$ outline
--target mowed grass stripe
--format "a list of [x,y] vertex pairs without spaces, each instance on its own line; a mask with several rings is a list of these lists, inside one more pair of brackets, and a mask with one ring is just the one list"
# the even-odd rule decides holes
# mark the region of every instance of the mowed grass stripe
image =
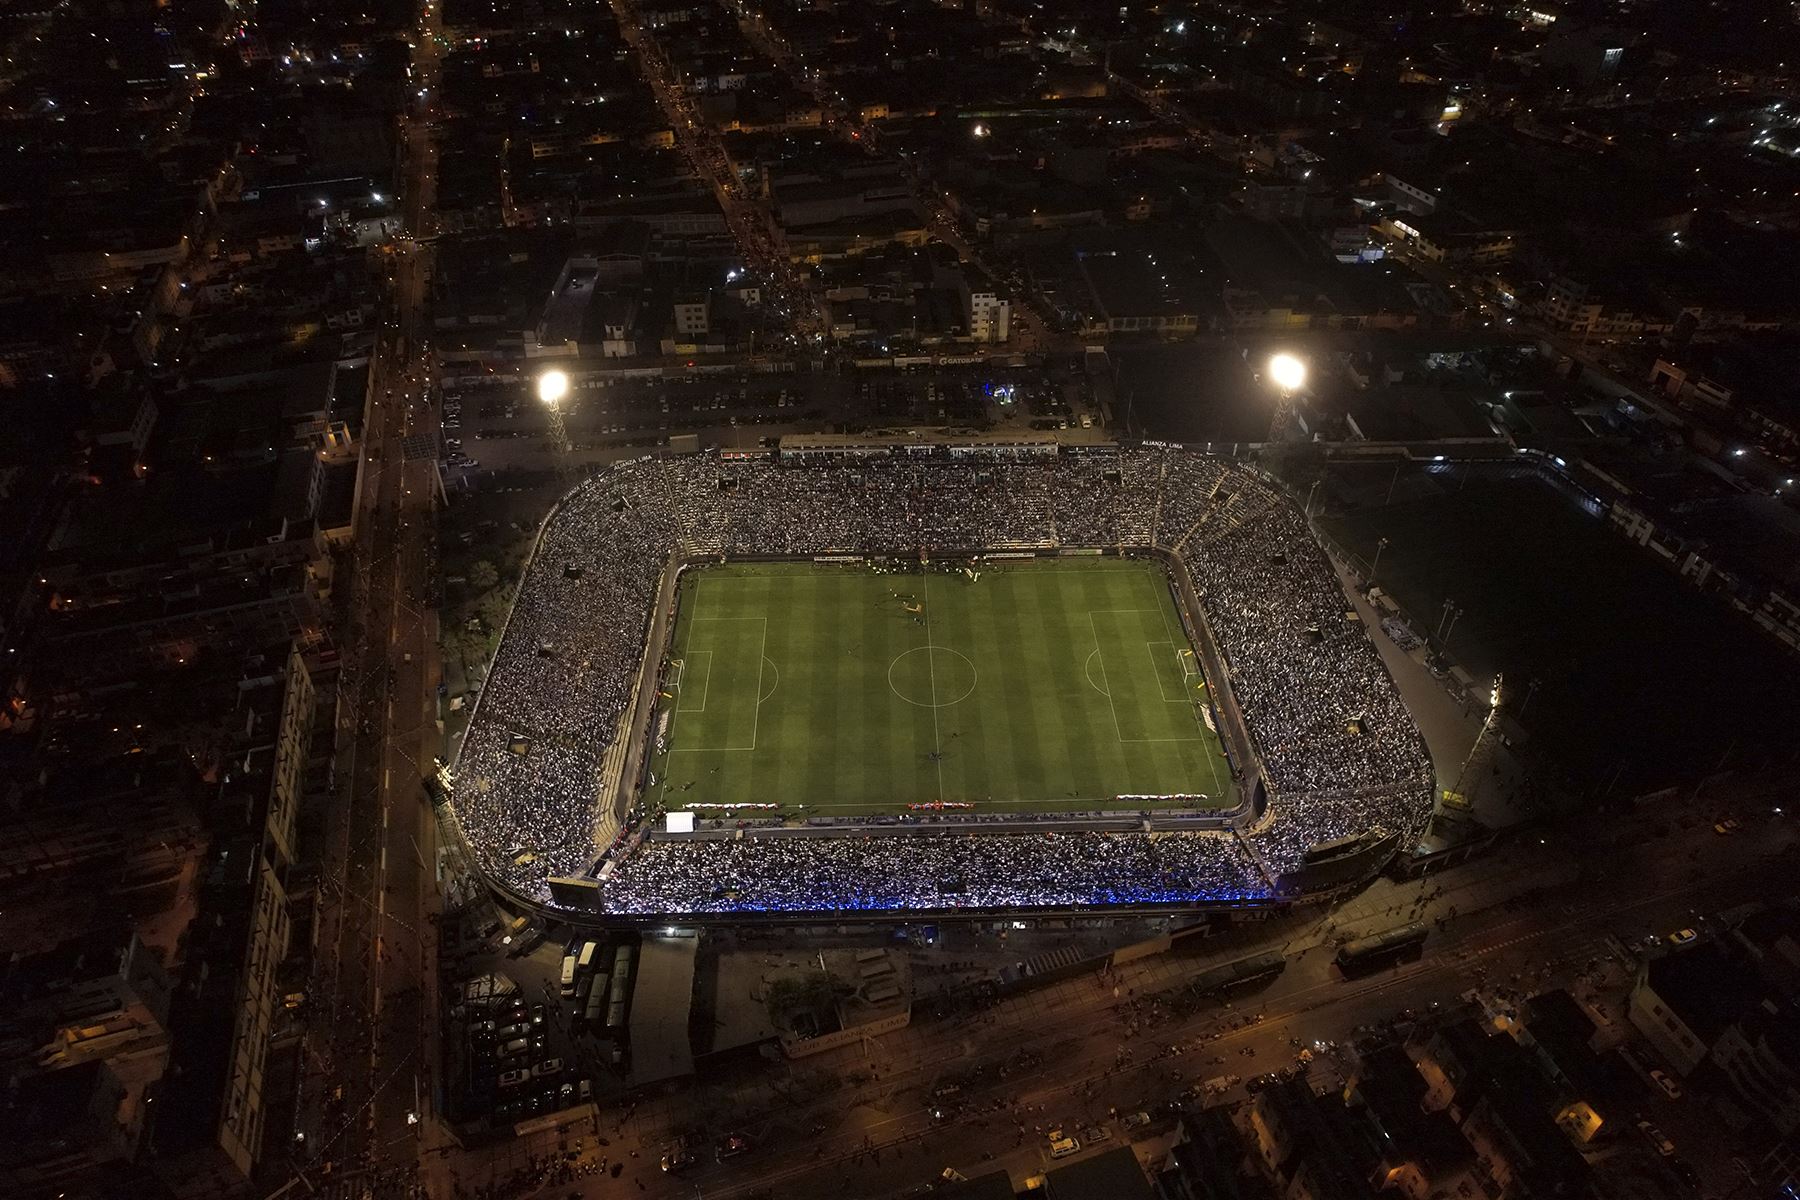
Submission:
[[1109,686],[1096,661],[1093,682],[1088,677],[1088,665],[1096,647],[1088,611],[1112,603],[1115,587],[1125,576],[1090,569],[1071,570],[1056,581],[1062,623],[1067,632],[1059,656],[1065,667],[1053,682],[1058,696],[1057,710],[1069,737],[1069,783],[1065,792],[1085,801],[1130,790],[1126,761],[1115,730],[1108,698],[1094,686]]
[[[979,584],[949,572],[930,576],[930,642],[943,652],[895,659],[927,644],[927,631],[894,593],[926,598],[924,577],[825,564],[749,564],[707,569],[686,582],[677,624],[677,653],[707,646],[731,659],[731,670],[715,660],[706,692],[707,713],[679,712],[670,733],[675,753],[656,762],[664,804],[776,802],[843,814],[890,811],[938,796],[938,768],[929,755],[942,739],[944,798],[994,804],[1002,811],[1105,807],[1099,798],[1121,793],[1205,792],[1225,803],[1217,746],[1188,705],[1167,703],[1145,641],[1167,641],[1166,629],[1179,629],[1161,570],[1145,564],[1089,560],[983,566]],[[1087,659],[1095,640],[1090,611],[1146,609],[1114,636],[1137,647],[1126,690],[1150,691],[1154,706],[1139,695],[1133,724],[1186,721],[1187,743],[1119,743],[1109,702],[1087,680]],[[742,636],[724,634],[719,617],[758,618],[733,621]],[[905,703],[889,687],[892,677],[920,703]],[[934,658],[941,708],[930,707]],[[951,705],[968,684],[973,669],[976,689]],[[704,747],[749,745],[755,750],[709,750]],[[730,715],[717,723],[704,720],[717,709]]]

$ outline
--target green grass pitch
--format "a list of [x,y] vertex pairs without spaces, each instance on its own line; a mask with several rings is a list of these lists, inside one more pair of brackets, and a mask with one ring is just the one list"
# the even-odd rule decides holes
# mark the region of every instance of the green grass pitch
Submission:
[[683,579],[667,686],[658,707],[669,714],[665,752],[654,756],[652,799],[673,810],[709,804],[780,803],[788,816],[898,813],[917,803],[959,802],[988,813],[1150,807],[1141,802],[1114,803],[1116,795],[1204,795],[1213,807],[1235,802],[1220,740],[1201,715],[1204,688],[1161,567],[1146,562],[1067,558],[980,564],[976,581],[957,568],[884,572],[853,564],[781,563],[731,565],[695,570]]

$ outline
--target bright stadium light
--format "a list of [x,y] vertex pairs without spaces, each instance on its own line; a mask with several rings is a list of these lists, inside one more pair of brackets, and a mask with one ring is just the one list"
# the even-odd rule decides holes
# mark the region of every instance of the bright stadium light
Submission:
[[1268,365],[1268,372],[1271,379],[1283,392],[1290,393],[1297,391],[1305,384],[1307,373],[1305,363],[1292,354],[1278,353],[1271,358]]
[[560,370],[549,370],[540,375],[537,381],[537,394],[540,401],[553,407],[566,397],[569,391],[569,379],[566,373]]

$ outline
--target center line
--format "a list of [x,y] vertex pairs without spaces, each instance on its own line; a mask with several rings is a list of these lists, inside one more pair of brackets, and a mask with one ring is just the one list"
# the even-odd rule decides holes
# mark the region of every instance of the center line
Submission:
[[934,730],[934,758],[938,783],[938,801],[945,800],[942,777],[942,764],[941,741],[937,711],[935,676],[935,657],[933,653],[930,623],[929,580],[929,567],[924,574],[924,610],[929,679],[930,683],[931,708]]

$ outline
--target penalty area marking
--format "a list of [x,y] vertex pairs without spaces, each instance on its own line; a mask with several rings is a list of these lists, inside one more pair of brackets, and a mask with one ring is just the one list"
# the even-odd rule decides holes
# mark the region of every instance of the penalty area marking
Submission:
[[[1091,634],[1095,642],[1094,654],[1099,656],[1102,681],[1106,686],[1105,691],[1114,722],[1116,739],[1121,744],[1180,743],[1200,742],[1204,740],[1197,719],[1195,723],[1195,735],[1190,737],[1144,738],[1124,738],[1115,701],[1110,692],[1110,681],[1095,619],[1097,615],[1116,613],[1151,613],[1159,611],[1152,609],[1121,609],[1117,610],[1090,610],[1088,614]],[[1161,692],[1161,672],[1156,672],[1159,683],[1159,697]],[[1154,655],[1151,668],[1155,670]]]
[[[757,658],[758,670],[757,696],[753,710],[752,734],[749,746],[703,747],[695,746],[685,747],[670,747],[669,754],[754,751],[757,747],[757,737],[760,721],[760,709],[764,701],[763,686],[765,666],[774,667],[766,655],[767,618],[756,616],[739,617],[693,617],[692,623],[708,622],[753,621],[759,624],[759,642]],[[710,688],[710,666],[712,651],[695,651],[690,649],[687,653],[690,658],[693,654],[704,653],[708,655],[708,692]],[[683,711],[678,703],[677,711]]]

